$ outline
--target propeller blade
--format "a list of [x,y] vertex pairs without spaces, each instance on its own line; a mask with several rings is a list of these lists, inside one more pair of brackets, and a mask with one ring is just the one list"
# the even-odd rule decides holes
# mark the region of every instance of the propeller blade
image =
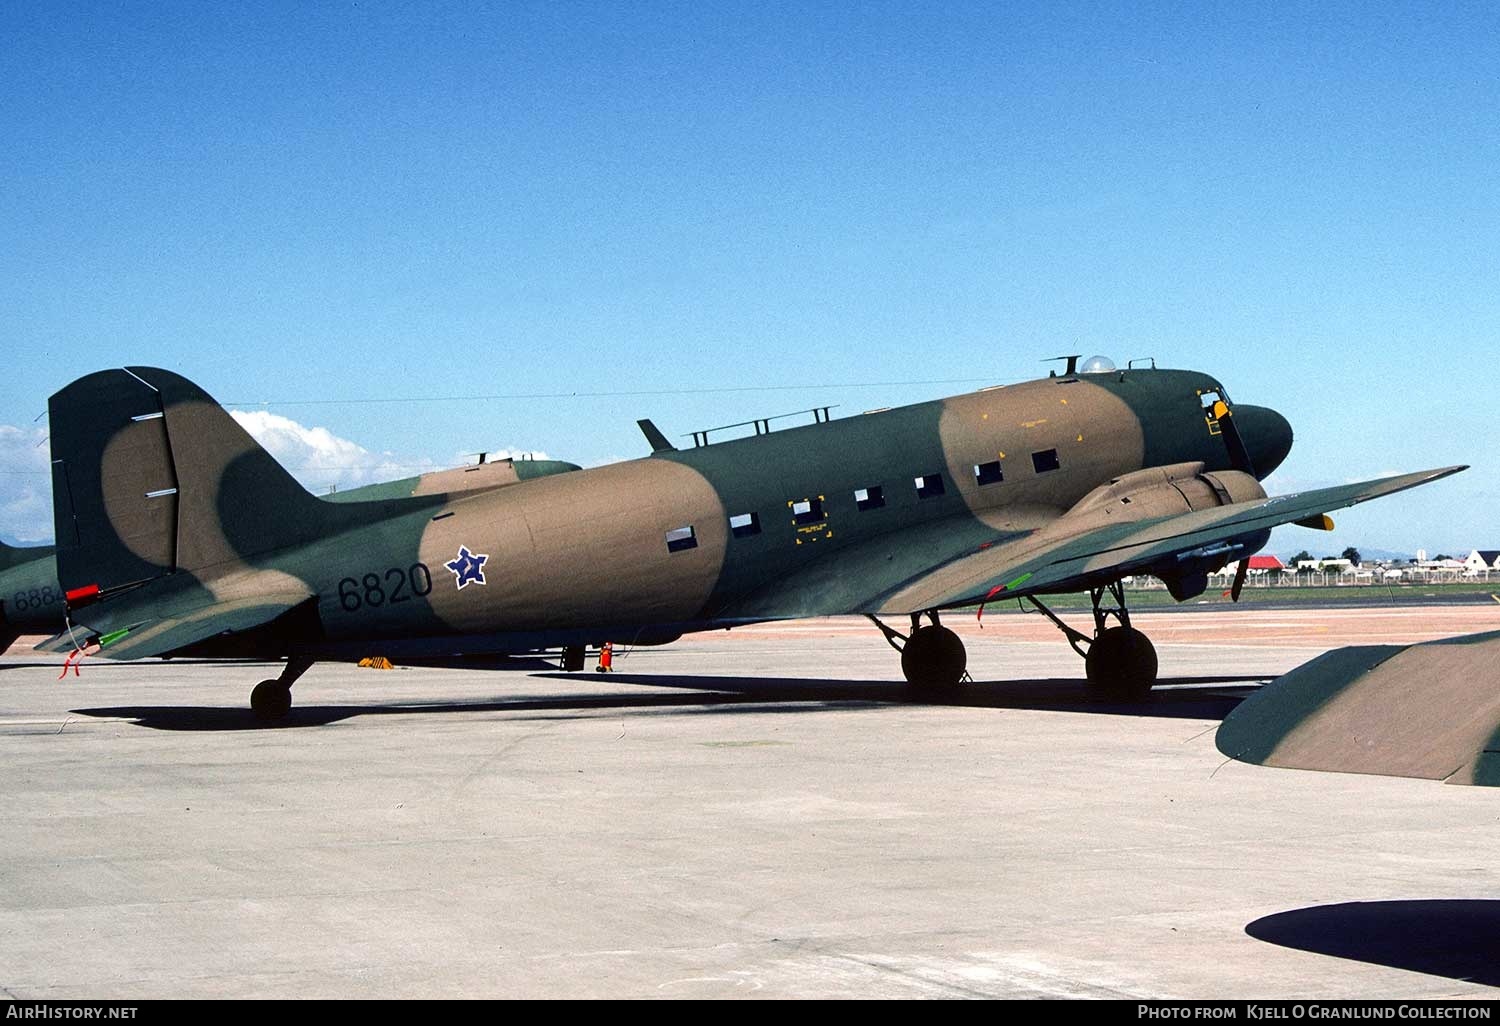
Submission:
[[1241,592],[1246,581],[1249,567],[1250,558],[1247,554],[1240,559],[1231,588],[1231,600],[1237,603],[1240,598]]
[[1227,404],[1222,399],[1214,402],[1213,413],[1219,425],[1221,435],[1229,455],[1232,468],[1244,472],[1253,476],[1257,476],[1248,452],[1234,422],[1233,415]]

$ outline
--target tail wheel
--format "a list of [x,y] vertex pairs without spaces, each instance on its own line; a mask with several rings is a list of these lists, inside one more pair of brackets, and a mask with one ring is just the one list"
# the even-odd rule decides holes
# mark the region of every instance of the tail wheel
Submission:
[[1087,677],[1090,686],[1103,697],[1120,701],[1138,701],[1148,696],[1157,679],[1158,659],[1154,646],[1142,632],[1128,627],[1114,627],[1103,631],[1092,641],[1085,657]]
[[280,720],[289,713],[292,703],[290,687],[275,678],[260,682],[253,690],[251,697],[251,708],[258,718],[268,721]]
[[966,671],[966,651],[961,639],[950,629],[939,626],[917,628],[908,638],[902,650],[901,661],[903,674],[913,689],[920,692],[939,692],[954,689],[959,685]]

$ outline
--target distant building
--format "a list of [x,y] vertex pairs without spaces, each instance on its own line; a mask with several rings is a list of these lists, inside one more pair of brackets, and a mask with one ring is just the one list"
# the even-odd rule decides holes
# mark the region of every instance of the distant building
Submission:
[[[1249,558],[1247,575],[1253,577],[1261,577],[1274,572],[1287,569],[1284,563],[1277,557],[1273,555],[1254,555]],[[1237,574],[1239,566],[1239,561],[1228,563],[1220,573],[1229,576],[1233,576]]]
[[1473,550],[1464,562],[1467,570],[1475,573],[1488,570],[1500,570],[1500,550]]

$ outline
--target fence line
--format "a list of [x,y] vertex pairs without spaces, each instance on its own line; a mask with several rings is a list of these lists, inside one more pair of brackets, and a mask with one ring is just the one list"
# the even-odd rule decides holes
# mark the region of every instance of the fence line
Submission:
[[[1413,585],[1500,583],[1500,570],[1439,569],[1393,567],[1384,569],[1349,573],[1314,571],[1288,573],[1278,570],[1249,573],[1244,588],[1349,587],[1371,587]],[[1125,585],[1132,590],[1147,591],[1164,589],[1165,585],[1157,578],[1149,575],[1136,575]],[[1220,572],[1209,575],[1210,587],[1229,588],[1233,581],[1233,573]],[[1384,576],[1386,569],[1398,569],[1402,576],[1389,578]]]

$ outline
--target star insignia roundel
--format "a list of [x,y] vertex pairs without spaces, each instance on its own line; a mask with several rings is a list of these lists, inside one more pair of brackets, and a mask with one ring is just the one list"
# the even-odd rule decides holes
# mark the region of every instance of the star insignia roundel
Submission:
[[455,574],[457,590],[461,590],[470,584],[486,585],[483,571],[483,567],[489,555],[471,553],[465,546],[461,546],[456,559],[443,565]]

